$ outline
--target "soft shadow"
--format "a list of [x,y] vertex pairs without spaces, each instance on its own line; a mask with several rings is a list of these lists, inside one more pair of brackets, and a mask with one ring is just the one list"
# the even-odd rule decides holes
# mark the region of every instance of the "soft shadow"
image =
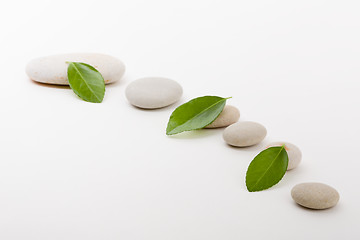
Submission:
[[171,135],[169,136],[170,138],[179,139],[193,139],[204,138],[210,136],[217,135],[222,131],[220,127],[219,129],[202,129],[190,131],[183,132],[175,135]]
[[326,213],[338,211],[338,210],[340,206],[339,205],[338,207],[339,203],[333,207],[325,209],[314,209],[308,208],[298,204],[297,204],[294,200],[292,204],[299,209],[306,210],[304,211],[311,212]]
[[224,144],[227,148],[232,149],[237,151],[248,152],[257,152],[257,154],[264,150],[267,145],[267,144],[262,142],[258,144],[252,146],[244,147],[240,147],[232,146],[224,142]]
[[174,111],[177,107],[181,105],[181,102],[179,101],[170,105],[160,108],[149,109],[145,108],[138,107],[133,105],[128,102],[128,104],[131,108],[142,111],[147,112],[165,112]]
[[113,83],[108,83],[104,86],[106,86],[106,88],[111,88],[116,87],[122,84],[120,83],[122,82],[121,79],[120,81],[112,82]]
[[34,80],[30,79],[30,81],[34,84],[39,86],[51,88],[65,89],[69,89],[71,88],[67,85],[66,85],[50,84],[38,82]]
[[[34,80],[30,79],[30,81],[36,85],[51,88],[66,89],[70,89],[70,86],[68,85],[52,84],[38,82]],[[111,88],[116,87],[120,85],[122,85],[122,80],[114,82],[111,83],[107,83],[106,86],[105,84],[106,88]]]
[[163,112],[167,111],[166,112],[172,109],[173,109],[175,108],[171,105],[165,107],[152,109],[143,108],[135,106],[129,103],[128,104],[129,106],[134,109],[146,112]]

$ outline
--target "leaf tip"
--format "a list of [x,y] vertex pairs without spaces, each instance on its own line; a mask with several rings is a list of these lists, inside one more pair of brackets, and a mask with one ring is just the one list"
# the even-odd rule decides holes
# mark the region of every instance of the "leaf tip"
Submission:
[[246,185],[248,192],[254,192],[261,191],[261,190],[254,188],[253,188],[250,186]]
[[178,132],[171,130],[166,130],[166,135],[171,136],[169,135],[173,135],[177,133],[178,133]]

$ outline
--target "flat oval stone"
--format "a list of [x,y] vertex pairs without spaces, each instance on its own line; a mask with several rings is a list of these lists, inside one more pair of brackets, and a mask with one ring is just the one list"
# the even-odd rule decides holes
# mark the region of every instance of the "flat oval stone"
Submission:
[[287,170],[290,170],[296,168],[300,163],[302,158],[302,154],[300,150],[296,145],[286,142],[272,142],[274,143],[270,143],[267,147],[268,148],[270,147],[281,146],[285,145],[285,149],[288,155],[288,161],[289,159]]
[[126,89],[126,96],[129,102],[133,105],[140,108],[149,109],[155,109],[165,107],[170,105],[176,102],[181,98],[183,91],[181,86],[175,81],[170,79],[157,77],[148,77],[144,78],[138,79],[129,84]]
[[238,121],[240,117],[240,113],[238,109],[235,107],[230,105],[226,105],[223,110],[220,114],[212,123],[205,127],[206,128],[217,128],[226,127]]
[[302,183],[295,186],[293,188],[291,191],[291,195],[295,202],[300,205],[307,208],[316,209],[325,209],[333,207],[338,203],[340,197],[338,192],[333,188],[325,184],[321,183],[309,182],[311,183]]
[[26,67],[26,72],[29,78],[35,81],[48,84],[68,85],[67,72],[67,66],[66,62],[81,62],[86,63],[96,68],[102,75],[106,84],[109,83],[115,82],[121,79],[124,74],[125,70],[125,65],[118,59],[108,55],[95,53],[75,53],[71,54],[62,54],[43,57],[31,60]]
[[260,143],[265,137],[267,133],[267,132],[266,128],[262,125],[258,123],[254,122],[247,121],[245,122],[238,122],[231,125],[226,128],[223,133],[223,138],[227,144],[237,147],[245,147],[254,145]]

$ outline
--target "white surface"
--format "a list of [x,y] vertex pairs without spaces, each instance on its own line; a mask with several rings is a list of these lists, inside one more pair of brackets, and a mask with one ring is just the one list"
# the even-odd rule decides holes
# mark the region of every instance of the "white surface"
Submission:
[[[291,239],[360,239],[359,180],[359,137],[360,18],[358,1],[237,1],[164,1],[131,0],[127,1],[44,1],[5,1],[0,9],[1,35],[0,55],[1,77],[0,176],[0,239],[8,240],[151,239],[159,240],[180,239],[184,240]],[[159,76],[172,78],[182,84],[185,93],[179,104],[198,96],[212,94],[226,97],[233,96],[229,103],[241,109],[241,120],[259,121],[268,128],[268,136],[260,146],[242,149],[231,148],[222,141],[222,130],[207,130],[170,137],[165,136],[166,123],[174,106],[154,111],[142,111],[129,105],[124,96],[125,87],[131,80],[146,76]],[[128,67],[122,83],[108,86],[103,104],[91,104],[80,100],[67,88],[50,87],[29,81],[24,72],[25,64],[34,57],[66,52],[101,52],[120,58]],[[263,146],[273,141],[289,141],[299,146],[303,153],[303,161],[298,168],[286,174],[281,183],[269,190],[257,193],[247,193],[244,181],[247,166]],[[340,191],[341,199],[335,208],[324,211],[310,211],[297,206],[290,197],[290,190],[295,184],[309,181],[325,182]]]

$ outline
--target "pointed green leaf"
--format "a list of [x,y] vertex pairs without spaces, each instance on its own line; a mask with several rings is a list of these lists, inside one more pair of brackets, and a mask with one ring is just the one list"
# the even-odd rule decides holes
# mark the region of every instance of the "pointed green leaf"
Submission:
[[69,62],[67,73],[68,77],[69,85],[78,96],[84,100],[90,102],[97,103],[101,103],[104,97],[105,93],[105,84],[104,80],[102,76],[95,68],[90,65],[84,63],[76,62]]
[[216,96],[202,96],[194,99],[182,105],[175,109],[171,115],[167,126],[166,133],[167,135],[171,135],[179,133],[186,131],[194,130],[203,128],[213,122],[219,115],[222,111],[226,103],[227,98],[223,98]]
[[260,152],[253,160],[250,164],[247,171],[246,176],[246,185],[249,192],[259,191],[267,189],[278,183],[282,178],[286,172],[288,164],[288,156],[284,146],[280,147],[271,147]]

